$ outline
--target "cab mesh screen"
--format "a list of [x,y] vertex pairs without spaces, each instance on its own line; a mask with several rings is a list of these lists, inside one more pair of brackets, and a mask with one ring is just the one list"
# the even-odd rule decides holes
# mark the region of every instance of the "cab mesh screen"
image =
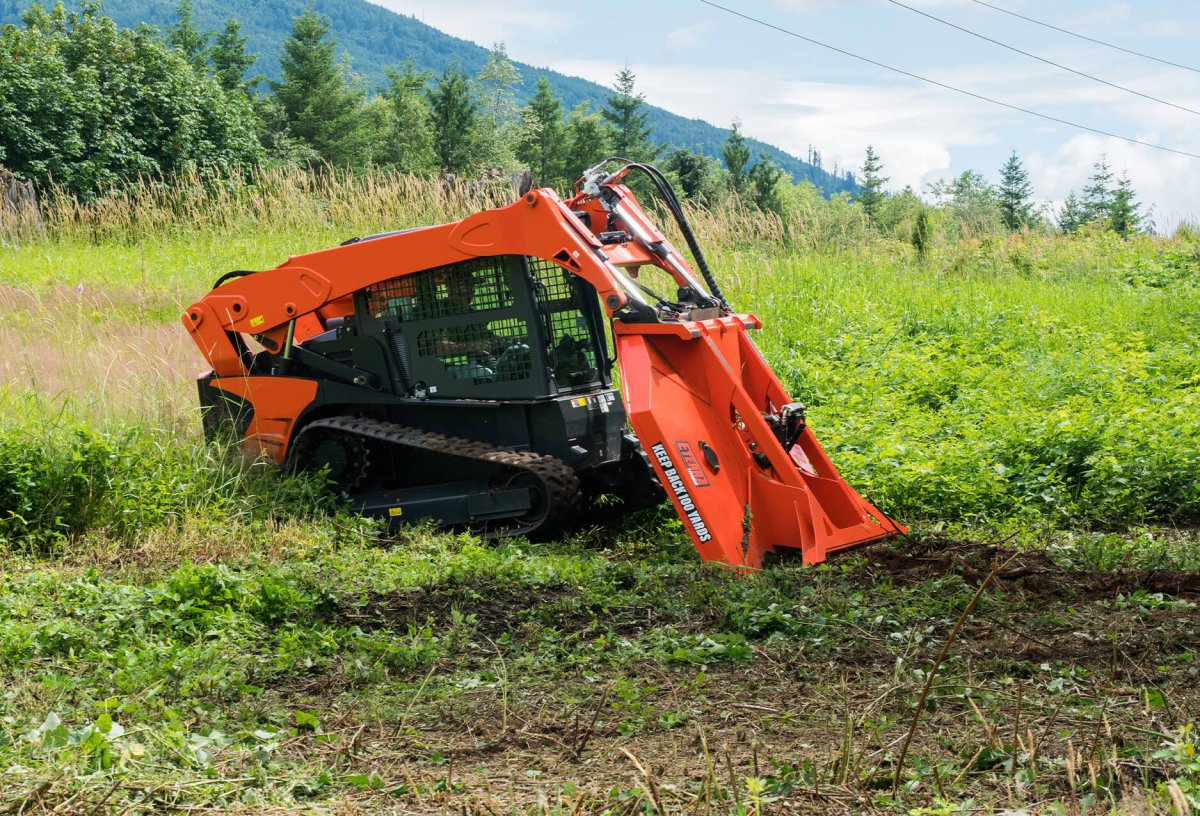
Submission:
[[537,297],[545,312],[549,361],[558,387],[595,383],[599,378],[594,343],[583,311],[582,288],[572,274],[551,262],[540,258],[530,257],[528,261],[532,272],[540,285]]
[[390,279],[366,288],[367,312],[377,318],[389,317],[403,321],[423,320],[510,307],[513,303],[513,295],[509,287],[503,257],[487,257]]

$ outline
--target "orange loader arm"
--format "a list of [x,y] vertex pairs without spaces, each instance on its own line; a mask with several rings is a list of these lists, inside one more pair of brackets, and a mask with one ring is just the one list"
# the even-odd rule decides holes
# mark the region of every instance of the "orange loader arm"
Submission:
[[[605,176],[599,166],[585,174],[583,191],[564,203],[551,189],[533,190],[512,205],[471,215],[464,220],[289,258],[282,266],[221,284],[183,314],[183,324],[219,377],[250,377],[239,335],[250,335],[272,351],[321,333],[328,319],[350,313],[352,293],[381,281],[481,256],[526,255],[546,259],[587,280],[596,290],[612,323],[623,400],[630,423],[702,559],[742,569],[761,567],[765,554],[798,548],[806,564],[824,561],[828,553],[906,532],[855,492],[839,475],[806,423],[803,407],[793,403],[747,333],[762,326],[753,315],[733,313],[717,292],[709,292],[691,267],[650,221],[622,180],[629,167]],[[681,288],[679,303],[652,299],[633,281],[637,267],[650,264],[665,270]]]

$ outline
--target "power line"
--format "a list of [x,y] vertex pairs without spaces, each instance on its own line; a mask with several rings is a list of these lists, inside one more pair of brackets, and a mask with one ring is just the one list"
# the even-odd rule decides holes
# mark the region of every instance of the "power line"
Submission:
[[1060,124],[1138,145],[1192,158],[1200,159],[1200,154],[1193,153],[1147,142],[1067,120],[1008,103],[928,78],[819,41],[790,30],[732,9],[709,0],[699,0],[701,3],[762,26],[832,51],[905,76],[986,102]]
[[1115,44],[1091,37],[1035,19],[981,0],[971,0],[971,2],[1052,30],[1129,54],[1185,70],[1200,73],[1200,69],[1167,60],[1120,46]]
[[1122,91],[1131,94],[1199,116],[1199,111],[1117,84],[1037,55],[979,33],[896,0],[886,0],[894,5],[970,35],[1054,67]]

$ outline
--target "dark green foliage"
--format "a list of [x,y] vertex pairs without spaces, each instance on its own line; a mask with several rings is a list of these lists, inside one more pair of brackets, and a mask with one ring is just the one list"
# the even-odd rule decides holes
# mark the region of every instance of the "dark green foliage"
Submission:
[[1085,211],[1082,203],[1073,191],[1066,198],[1062,209],[1058,216],[1058,222],[1060,230],[1065,233],[1073,233],[1079,230],[1086,222]]
[[241,26],[237,18],[229,17],[221,31],[216,37],[209,53],[213,74],[224,89],[229,93],[249,91],[249,87],[245,81],[245,73],[255,61],[258,55],[248,53],[246,49],[248,39],[241,34]]
[[469,168],[473,155],[472,136],[474,132],[477,113],[477,107],[472,98],[471,84],[469,78],[459,70],[447,68],[435,86],[427,94],[432,116],[433,148],[441,169],[446,172],[460,173]]
[[911,242],[920,257],[925,257],[929,250],[934,236],[934,227],[929,208],[922,206],[917,212],[913,225],[911,237]]
[[580,176],[584,170],[613,154],[614,135],[611,127],[599,113],[594,112],[587,103],[582,103],[568,115],[566,125],[565,176],[569,184],[573,184]]
[[661,151],[661,147],[653,142],[651,136],[654,129],[648,124],[649,112],[646,108],[644,95],[635,91],[636,74],[627,67],[618,73],[612,93],[608,95],[602,114],[613,130],[613,147],[615,155],[637,162],[653,162]]
[[522,129],[516,152],[517,158],[528,166],[533,173],[535,185],[560,185],[566,182],[567,171],[565,164],[567,149],[567,135],[563,119],[561,100],[555,96],[547,78],[540,77],[533,100],[521,111]]
[[740,124],[737,120],[733,122],[729,136],[722,147],[722,156],[729,174],[731,189],[741,195],[745,196],[749,161],[751,157],[751,150],[740,130]]
[[716,160],[701,153],[683,148],[673,148],[668,152],[661,166],[667,174],[675,180],[675,185],[684,198],[714,204],[719,200],[723,192],[720,188],[722,183],[720,167]]
[[301,143],[309,147],[321,158],[335,164],[362,165],[370,158],[370,136],[364,114],[364,93],[350,82],[346,68],[335,59],[336,42],[330,37],[330,22],[314,12],[309,11],[294,20],[291,33],[285,41],[281,59],[282,81],[272,85],[289,133]]
[[1027,227],[1031,220],[1030,198],[1032,190],[1028,174],[1014,149],[1001,171],[1001,181],[997,191],[1002,215],[1006,226],[1011,230],[1018,230]]
[[201,32],[196,28],[193,18],[193,8],[191,0],[179,0],[176,6],[176,21],[167,32],[167,42],[182,52],[198,73],[207,70],[207,47],[209,35]]
[[1142,223],[1142,218],[1132,185],[1127,173],[1123,173],[1113,193],[1108,215],[1109,224],[1114,231],[1123,238],[1137,233]]
[[[431,28],[414,17],[397,14],[367,0],[257,0],[251,7],[229,0],[192,0],[195,23],[200,30],[219,30],[231,15],[238,17],[249,40],[248,49],[260,56],[250,72],[279,81],[282,44],[297,16],[310,9],[333,21],[333,34],[371,88],[382,89],[388,86],[387,70],[410,60],[418,72],[429,71],[438,76],[449,65],[458,66],[469,75],[478,72],[487,62],[489,50]],[[699,120],[687,118],[647,105],[656,142],[697,147],[707,155],[719,158],[728,131]],[[567,111],[588,100],[596,110],[606,95],[606,89],[596,83],[516,62],[522,81],[515,93],[517,105],[524,105],[532,98],[538,76],[546,76]],[[849,174],[828,172],[758,140],[749,140],[753,149],[768,155],[798,182],[808,180],[829,194],[857,189]],[[144,22],[166,29],[176,21],[173,4],[146,0],[106,0],[105,11],[123,25],[133,27]],[[30,0],[0,0],[0,24],[17,21]],[[590,157],[593,164],[602,157]]]
[[390,87],[383,93],[391,108],[391,118],[384,148],[379,158],[384,163],[406,172],[427,172],[437,169],[437,159],[435,155],[431,112],[425,94],[425,89],[431,77],[427,72],[418,72],[408,62],[400,72],[389,68]]
[[760,155],[747,175],[749,199],[759,209],[781,215],[785,212],[780,187],[783,182],[784,172],[767,157]]
[[873,221],[877,220],[880,208],[885,196],[883,189],[889,178],[881,175],[883,163],[870,144],[866,149],[866,156],[861,169],[861,191],[856,198],[867,217]]
[[1096,221],[1106,221],[1110,218],[1114,192],[1113,187],[1113,175],[1105,155],[1093,165],[1093,171],[1088,184],[1083,190],[1082,207],[1082,216],[1084,223]]
[[261,519],[272,513],[308,513],[333,506],[312,481],[279,478],[267,468],[244,469],[220,448],[178,445],[165,435],[128,430],[105,435],[81,426],[60,429],[32,428],[9,425],[0,429],[0,547],[41,550],[77,535],[104,530],[114,535],[127,535],[144,528],[179,523],[199,512],[215,523],[229,523],[240,517]]
[[48,12],[35,5],[26,16],[26,27],[5,27],[0,35],[0,143],[4,148],[4,163],[19,175],[45,184],[52,180],[73,193],[88,194],[112,184],[142,176],[159,176],[199,168],[227,171],[256,163],[262,155],[255,133],[255,118],[248,99],[227,96],[213,78],[198,73],[181,53],[160,43],[150,30],[125,31],[100,13],[98,5],[88,5],[81,13],[68,13],[60,6]]

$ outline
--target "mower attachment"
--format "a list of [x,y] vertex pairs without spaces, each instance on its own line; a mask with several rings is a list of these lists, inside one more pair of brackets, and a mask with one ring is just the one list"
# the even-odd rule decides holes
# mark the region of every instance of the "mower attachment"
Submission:
[[613,323],[624,399],[629,419],[702,559],[754,570],[762,565],[764,555],[784,548],[800,550],[805,563],[820,563],[829,553],[905,532],[844,482],[804,421],[803,407],[792,402],[746,332],[761,325],[752,315],[732,315],[699,321],[672,323]]

